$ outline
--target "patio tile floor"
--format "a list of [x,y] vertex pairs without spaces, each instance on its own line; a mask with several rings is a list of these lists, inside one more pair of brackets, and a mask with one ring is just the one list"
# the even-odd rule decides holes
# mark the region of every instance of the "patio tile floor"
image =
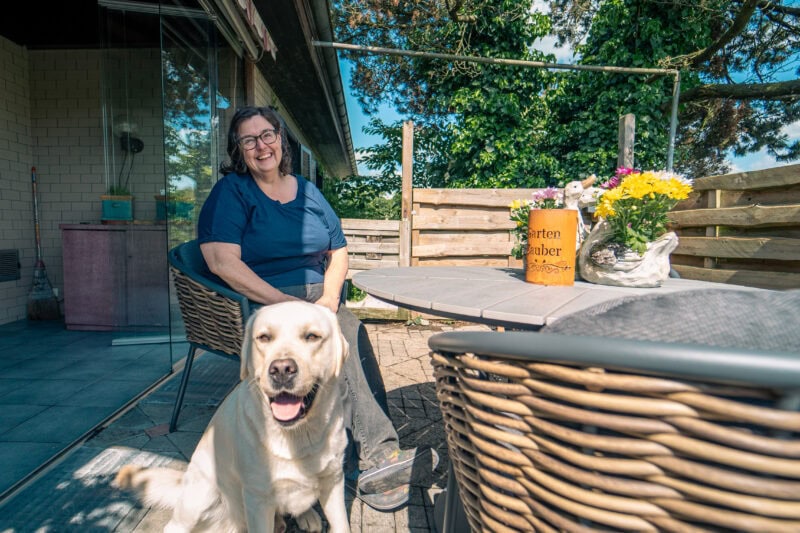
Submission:
[[[0,455],[3,467],[0,471],[0,498],[5,498],[16,485],[42,465],[90,434],[99,424],[119,411],[171,372],[168,344],[149,344],[122,346],[112,346],[112,339],[136,334],[115,332],[90,332],[66,330],[62,321],[30,321],[24,320],[0,326],[0,441]],[[184,344],[179,347],[184,354]]]
[[[174,375],[70,451],[0,503],[0,533],[39,532],[160,532],[170,516],[166,512],[142,507],[131,494],[113,488],[110,483],[119,466],[131,462],[185,466],[215,409],[238,379],[238,363],[204,353],[195,363],[176,433],[166,434],[164,425],[169,419],[181,374]],[[61,341],[47,342],[41,338],[23,345],[30,349],[35,343],[39,352],[61,350],[60,361],[70,360],[70,379],[57,372],[37,373],[29,377],[30,383],[16,387],[21,378],[9,378],[0,370],[0,464],[15,466],[0,475],[0,483],[8,483],[60,450],[63,442],[79,437],[94,420],[95,425],[116,408],[110,398],[128,396],[146,383],[156,381],[158,374],[153,368],[164,368],[166,345],[146,345],[119,347],[106,359],[123,361],[124,365],[107,365],[115,381],[78,367],[80,358],[75,353],[92,353],[91,347],[99,349],[114,335],[91,333],[105,338],[66,339],[63,328],[49,331]],[[481,325],[437,323],[421,328],[398,323],[366,324],[377,354],[388,393],[390,413],[404,448],[421,445],[435,447],[442,458],[431,487],[414,486],[410,505],[394,513],[380,513],[348,496],[347,504],[353,532],[398,531],[420,533],[434,531],[433,500],[446,482],[447,452],[428,354],[427,339],[438,331],[452,329],[486,329]],[[22,357],[13,365],[0,365],[0,369],[35,369],[37,365],[25,365]],[[38,440],[18,441],[26,435],[37,435]]]

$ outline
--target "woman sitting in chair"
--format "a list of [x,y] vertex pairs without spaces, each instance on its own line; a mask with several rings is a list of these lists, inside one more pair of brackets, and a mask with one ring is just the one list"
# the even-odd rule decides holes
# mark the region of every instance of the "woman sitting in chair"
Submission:
[[230,161],[221,166],[220,172],[225,175],[213,188],[201,211],[198,224],[198,239],[202,253],[211,272],[232,288],[254,302],[264,305],[299,299],[325,306],[336,313],[351,350],[344,368],[345,419],[350,439],[359,457],[358,497],[377,510],[391,511],[407,502],[412,474],[429,474],[439,460],[431,448],[400,451],[398,435],[389,418],[385,389],[371,344],[362,323],[339,300],[348,269],[347,244],[338,218],[318,189],[304,178],[291,175],[291,152],[282,120],[272,109],[260,107],[245,107],[236,112],[229,127],[227,146]]

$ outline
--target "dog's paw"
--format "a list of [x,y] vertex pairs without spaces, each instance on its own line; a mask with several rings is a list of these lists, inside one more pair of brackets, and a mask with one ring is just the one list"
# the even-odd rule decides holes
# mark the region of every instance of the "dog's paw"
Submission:
[[142,467],[134,464],[129,464],[123,466],[118,472],[112,484],[112,485],[122,489],[128,489],[133,487],[133,478],[138,472],[142,470]]
[[275,533],[286,533],[287,526],[283,516],[279,513],[275,513],[274,528]]
[[313,508],[308,510],[296,517],[296,522],[299,528],[310,533],[318,533],[322,531],[322,522],[318,513]]

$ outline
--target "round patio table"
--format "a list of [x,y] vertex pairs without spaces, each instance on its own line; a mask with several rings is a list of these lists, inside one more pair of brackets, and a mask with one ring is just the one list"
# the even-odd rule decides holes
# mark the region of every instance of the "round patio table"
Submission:
[[705,289],[763,290],[741,286],[675,278],[669,278],[658,288],[635,288],[607,286],[578,281],[572,286],[546,286],[525,282],[523,270],[505,267],[426,267],[415,266],[411,267],[377,268],[356,273],[352,279],[354,285],[379,299],[398,306],[431,315],[509,328],[535,330],[564,316],[610,300],[631,296]]

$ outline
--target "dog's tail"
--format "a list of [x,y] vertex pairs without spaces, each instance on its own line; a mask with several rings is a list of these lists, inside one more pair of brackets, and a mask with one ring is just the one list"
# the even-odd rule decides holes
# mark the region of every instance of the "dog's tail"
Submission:
[[143,503],[149,506],[171,509],[175,507],[179,498],[182,478],[184,473],[179,470],[167,468],[146,468],[136,465],[130,464],[122,467],[116,475],[114,484],[122,489],[131,489],[137,492]]

